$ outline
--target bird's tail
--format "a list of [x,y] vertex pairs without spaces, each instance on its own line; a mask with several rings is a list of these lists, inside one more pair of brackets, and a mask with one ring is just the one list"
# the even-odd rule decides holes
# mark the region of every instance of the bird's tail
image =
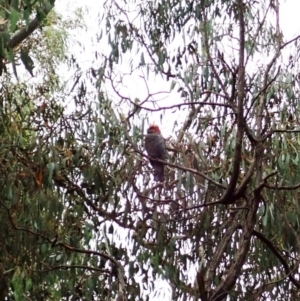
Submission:
[[160,182],[164,182],[164,164],[157,162],[152,162],[152,164],[154,171],[154,181]]

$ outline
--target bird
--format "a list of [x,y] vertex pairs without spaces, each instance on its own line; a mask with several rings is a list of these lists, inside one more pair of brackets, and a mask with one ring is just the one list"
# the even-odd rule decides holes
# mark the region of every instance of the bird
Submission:
[[151,159],[151,158],[156,159],[165,160],[166,154],[166,149],[165,140],[161,134],[161,132],[158,126],[154,124],[150,125],[150,126],[147,131],[147,135],[145,137],[145,149],[147,153],[150,158],[150,162],[154,170],[154,181],[160,182],[164,182],[164,163],[152,160]]

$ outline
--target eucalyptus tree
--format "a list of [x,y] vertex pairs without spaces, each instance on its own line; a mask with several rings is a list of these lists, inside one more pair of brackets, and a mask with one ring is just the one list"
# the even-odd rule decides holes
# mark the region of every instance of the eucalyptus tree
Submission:
[[[99,34],[103,43],[108,42],[111,50],[101,53],[106,60],[107,70],[99,69],[100,90],[110,86],[114,99],[115,110],[120,112],[121,131],[117,146],[110,146],[109,155],[113,160],[112,166],[119,164],[127,165],[128,171],[108,172],[109,180],[121,183],[120,190],[110,202],[111,233],[119,233],[119,227],[128,229],[128,248],[122,250],[126,278],[119,276],[120,283],[124,285],[119,293],[129,299],[132,294],[133,281],[142,281],[144,289],[153,290],[157,279],[167,280],[172,291],[172,300],[284,300],[299,297],[299,219],[298,190],[300,186],[299,161],[299,63],[299,36],[286,41],[280,26],[280,1],[192,1],[165,0],[157,1],[126,1],[106,0],[105,5],[105,18]],[[169,153],[167,161],[168,176],[164,185],[155,185],[150,181],[149,166],[143,152],[144,125],[154,112],[160,112],[163,126],[177,109],[182,120],[174,120],[173,134],[167,141]],[[127,93],[123,81],[128,73],[132,77],[143,76],[147,93],[144,99],[135,98],[134,91]],[[153,78],[163,79],[170,92],[181,102],[169,99],[166,106],[159,105],[160,94],[150,89]],[[116,156],[116,147],[124,150]],[[139,299],[148,298],[142,292]],[[109,145],[114,145],[111,137]],[[119,243],[115,240],[114,247]]]
[[[63,23],[53,10],[54,1],[1,1],[0,12],[1,19],[0,64],[1,81],[0,100],[0,132],[1,174],[0,181],[1,185],[0,202],[1,209],[0,288],[0,300],[46,299],[59,300],[63,296],[70,294],[69,290],[75,286],[73,281],[59,283],[61,276],[55,272],[50,274],[46,270],[49,262],[57,262],[61,253],[52,253],[48,235],[53,240],[59,229],[68,229],[58,217],[65,209],[63,201],[52,186],[51,194],[47,184],[54,181],[51,175],[54,170],[52,161],[58,160],[54,151],[58,148],[60,137],[54,127],[59,120],[64,110],[61,99],[64,92],[64,84],[57,70],[59,63],[67,62],[67,35],[66,30],[70,27],[70,23]],[[43,177],[48,171],[48,178]],[[27,75],[21,66],[25,67]]]

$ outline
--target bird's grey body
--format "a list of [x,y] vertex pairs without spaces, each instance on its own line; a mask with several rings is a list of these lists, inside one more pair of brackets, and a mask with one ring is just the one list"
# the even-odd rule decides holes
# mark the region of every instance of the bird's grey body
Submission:
[[[147,134],[145,138],[145,148],[149,157],[156,159],[165,160],[166,156],[166,147],[164,138],[163,138],[158,127],[153,125],[148,129]],[[154,180],[159,182],[163,182],[164,180],[164,164],[150,159],[150,162],[154,170]]]

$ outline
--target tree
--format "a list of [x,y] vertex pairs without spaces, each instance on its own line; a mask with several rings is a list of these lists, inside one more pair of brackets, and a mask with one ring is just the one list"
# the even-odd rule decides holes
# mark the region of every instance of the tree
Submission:
[[[55,264],[67,255],[59,250],[53,253],[52,248],[57,244],[57,237],[66,236],[71,226],[76,244],[72,244],[73,249],[80,244],[80,239],[76,240],[81,220],[76,220],[72,210],[65,206],[65,199],[60,196],[64,193],[60,189],[62,176],[60,170],[69,165],[72,157],[69,141],[63,148],[63,136],[75,115],[71,110],[62,122],[61,117],[66,110],[61,99],[65,95],[64,84],[56,68],[65,61],[66,49],[66,30],[69,25],[61,22],[53,12],[46,17],[45,12],[49,12],[55,3],[36,1],[34,5],[22,3],[18,9],[12,5],[5,6],[5,11],[14,16],[20,23],[15,33],[11,33],[11,27],[4,29],[7,36],[6,44],[2,44],[2,70],[0,100],[1,180],[1,202],[1,230],[0,241],[1,245],[0,282],[0,300],[44,299],[49,300],[58,300],[69,295],[77,296],[80,289],[79,284],[74,290],[77,273],[73,273],[74,277],[69,277],[67,282],[62,277],[60,270],[56,272]],[[35,62],[34,74],[39,78],[28,80],[19,67],[20,61],[32,75],[33,68],[28,69],[28,62]],[[17,83],[7,67],[10,61],[13,66],[13,72],[16,77],[20,77]],[[30,14],[37,10],[36,16],[26,15],[26,10]],[[73,255],[71,259],[78,263],[80,259]],[[67,132],[72,141],[73,130]],[[41,5],[46,6],[45,10],[41,11]],[[72,269],[72,267],[62,267],[62,269]],[[47,274],[47,269],[54,271]],[[82,115],[76,113],[77,119]],[[71,201],[69,197],[68,207]]]
[[[298,261],[300,242],[298,238],[299,139],[298,100],[299,87],[297,62],[299,37],[286,41],[280,28],[279,17],[280,5],[279,1],[155,1],[134,1],[130,3],[111,0],[106,2],[107,15],[106,24],[111,51],[107,58],[110,68],[106,76],[117,96],[128,108],[128,117],[123,121],[127,130],[140,126],[137,116],[146,112],[161,111],[166,121],[172,109],[182,110],[185,120],[181,127],[175,124],[175,135],[169,142],[169,177],[165,187],[149,186],[147,176],[138,182],[128,176],[125,187],[133,190],[129,198],[122,194],[131,209],[130,222],[121,226],[135,225],[133,238],[135,247],[131,252],[138,262],[147,287],[151,288],[150,275],[155,279],[159,275],[169,282],[174,300],[190,300],[194,299],[211,300],[285,300],[299,297],[299,274]],[[153,74],[170,82],[170,88],[181,94],[182,103],[173,105],[152,107],[149,103],[159,99],[152,91],[144,100],[134,100],[121,92],[116,65],[134,52],[137,59],[131,59],[129,74],[148,74],[145,81]],[[143,156],[139,136],[143,134],[134,130],[126,139],[138,156]],[[190,266],[195,273],[194,280],[190,272]],[[133,219],[133,213],[137,213],[138,219]]]
[[[1,176],[0,207],[1,242],[0,291],[2,299],[13,300],[149,300],[148,291],[157,293],[155,286],[161,281],[167,281],[171,289],[172,300],[285,300],[299,297],[299,277],[298,258],[300,243],[298,235],[299,142],[298,105],[298,37],[286,42],[279,24],[280,3],[275,1],[137,1],[121,1],[107,0],[104,7],[104,20],[98,36],[111,47],[97,52],[92,66],[84,72],[74,55],[67,62],[74,73],[73,81],[66,86],[57,70],[67,54],[61,38],[61,52],[51,48],[48,55],[40,55],[39,49],[52,44],[49,36],[37,32],[39,39],[32,35],[28,56],[37,62],[36,74],[44,75],[30,85],[25,81],[13,82],[9,72],[2,76],[0,132]],[[166,180],[164,184],[151,182],[151,166],[142,145],[147,124],[153,112],[158,112],[165,121],[177,109],[183,121],[174,120],[173,135],[167,139]],[[165,91],[153,92],[150,84],[154,77],[169,83],[171,96],[177,96],[176,102],[161,106],[158,101]],[[124,84],[127,74],[143,81],[147,95],[140,101]],[[14,56],[15,75],[18,56]]]

